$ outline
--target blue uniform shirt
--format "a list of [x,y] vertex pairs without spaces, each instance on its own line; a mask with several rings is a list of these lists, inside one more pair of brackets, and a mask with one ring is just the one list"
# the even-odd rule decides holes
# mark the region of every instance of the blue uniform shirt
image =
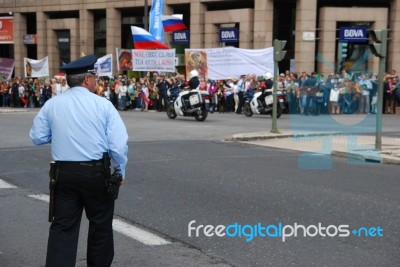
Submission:
[[90,92],[88,89],[81,87],[75,87],[62,94],[52,98],[46,102],[34,119],[32,127],[30,131],[30,137],[35,145],[40,145],[51,143],[52,158],[56,161],[85,161],[98,160],[103,157],[103,152],[108,152],[113,162],[114,169],[120,172],[124,178],[127,161],[127,156],[128,148],[127,144],[128,136],[126,128],[122,120],[114,106],[108,100]]

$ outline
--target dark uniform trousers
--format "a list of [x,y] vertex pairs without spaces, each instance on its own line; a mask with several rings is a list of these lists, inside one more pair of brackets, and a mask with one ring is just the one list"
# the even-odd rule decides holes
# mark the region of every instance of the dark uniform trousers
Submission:
[[169,103],[168,96],[166,88],[165,90],[161,90],[159,91],[160,97],[160,99],[162,99],[164,103],[163,102],[164,111],[167,111],[168,109]]
[[238,91],[238,96],[239,100],[238,107],[236,111],[237,114],[241,114],[242,112],[242,111],[244,104],[244,93],[245,92],[241,91],[239,93]]
[[114,248],[112,224],[114,209],[114,200],[107,194],[105,182],[106,174],[102,163],[95,166],[84,166],[73,163],[64,164],[61,162],[55,192],[54,220],[51,225],[49,235],[46,263],[46,267],[74,267],[76,260],[78,240],[83,207],[89,222],[89,227],[87,243],[87,266],[93,267],[106,266],[110,266],[114,256]]

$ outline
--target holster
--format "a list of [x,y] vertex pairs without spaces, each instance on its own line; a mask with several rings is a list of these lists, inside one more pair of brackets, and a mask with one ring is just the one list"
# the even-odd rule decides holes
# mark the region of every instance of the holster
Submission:
[[119,188],[121,184],[122,179],[122,175],[120,173],[116,172],[114,172],[111,176],[111,161],[109,156],[108,153],[104,153],[103,156],[104,166],[106,173],[106,178],[105,182],[107,190],[107,192],[113,200],[117,200],[119,193]]
[[54,161],[52,161],[50,162],[49,181],[49,188],[50,192],[49,203],[49,211],[48,220],[49,222],[53,222],[54,220],[54,205],[55,191],[55,187],[57,182],[58,174],[59,164]]

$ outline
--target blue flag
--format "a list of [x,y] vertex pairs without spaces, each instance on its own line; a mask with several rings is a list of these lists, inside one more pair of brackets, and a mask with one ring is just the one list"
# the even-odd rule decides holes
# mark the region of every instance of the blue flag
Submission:
[[164,10],[164,0],[153,0],[152,5],[150,12],[150,16],[149,31],[154,37],[157,40],[163,43],[164,41],[164,33],[162,21],[161,15],[162,17]]

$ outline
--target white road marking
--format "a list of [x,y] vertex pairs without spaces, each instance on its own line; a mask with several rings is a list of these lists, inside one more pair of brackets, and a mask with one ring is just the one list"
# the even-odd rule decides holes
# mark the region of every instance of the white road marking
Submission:
[[17,187],[6,182],[0,179],[0,189],[16,188],[17,188]]
[[170,244],[170,242],[154,234],[141,229],[137,227],[124,222],[118,219],[114,219],[113,222],[113,227],[114,231],[116,231],[122,234],[132,238],[146,245],[153,246]]
[[39,200],[49,203],[49,195],[45,194],[41,194],[37,195],[29,195],[27,196],[38,200]]
[[[146,245],[152,246],[165,245],[170,244],[170,242],[154,234],[139,228],[135,226],[125,222],[119,219],[113,219],[113,230],[133,239]],[[49,195],[43,194],[38,195],[29,195],[27,196],[38,200],[43,201],[49,203]]]

